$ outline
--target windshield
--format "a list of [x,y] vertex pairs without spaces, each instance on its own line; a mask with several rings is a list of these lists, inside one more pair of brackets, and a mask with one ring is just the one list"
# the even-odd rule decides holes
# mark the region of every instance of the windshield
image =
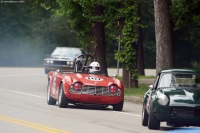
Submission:
[[89,71],[89,66],[94,60],[95,59],[91,56],[86,56],[82,55],[84,56],[79,56],[78,60],[77,61],[77,71],[80,71],[85,72]]
[[168,74],[163,74],[161,77],[160,81],[158,85],[159,89],[161,87],[196,87],[200,88],[200,75],[198,74],[185,74],[183,73],[179,74],[181,73],[177,74],[167,73]]
[[63,47],[58,47],[53,51],[54,52],[50,55],[55,57],[56,56],[68,57],[72,58],[76,57],[81,54],[81,50],[79,48],[75,48]]

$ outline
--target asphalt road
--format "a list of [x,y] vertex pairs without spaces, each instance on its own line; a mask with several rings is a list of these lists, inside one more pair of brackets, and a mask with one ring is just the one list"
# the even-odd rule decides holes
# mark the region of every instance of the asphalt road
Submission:
[[124,108],[122,112],[113,111],[111,107],[106,108],[108,109],[103,110],[92,108],[78,108],[72,105],[68,108],[59,108],[57,105],[53,106],[47,105],[46,100],[47,75],[44,74],[43,68],[0,68],[0,133],[41,133],[45,132],[52,133],[148,133],[157,133],[167,131],[171,129],[171,128],[165,126],[165,122],[161,124],[161,129],[157,131],[153,130],[149,130],[148,128],[141,125],[141,117],[142,105],[128,102],[124,102]]

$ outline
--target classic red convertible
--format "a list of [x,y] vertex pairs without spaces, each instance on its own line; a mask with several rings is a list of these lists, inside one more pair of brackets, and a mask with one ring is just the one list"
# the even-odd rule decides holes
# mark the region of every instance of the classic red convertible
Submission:
[[77,57],[74,61],[74,72],[70,72],[57,70],[58,71],[52,71],[48,73],[48,77],[47,98],[47,103],[50,105],[55,105],[58,100],[58,106],[61,108],[67,108],[69,103],[76,105],[89,105],[107,107],[110,105],[113,106],[113,110],[118,111],[122,111],[123,107],[124,99],[124,89],[123,85],[120,80],[119,80],[114,77],[110,77],[100,72],[100,64],[94,60],[93,56],[92,56],[88,54],[84,54]]

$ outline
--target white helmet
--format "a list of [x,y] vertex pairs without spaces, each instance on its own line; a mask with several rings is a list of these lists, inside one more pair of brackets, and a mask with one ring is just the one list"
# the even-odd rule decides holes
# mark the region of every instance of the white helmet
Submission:
[[95,61],[91,63],[90,66],[89,72],[99,72],[100,70],[100,64],[97,62]]

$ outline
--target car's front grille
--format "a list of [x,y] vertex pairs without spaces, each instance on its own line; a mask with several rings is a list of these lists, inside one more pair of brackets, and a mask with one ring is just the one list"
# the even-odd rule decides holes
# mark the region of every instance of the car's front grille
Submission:
[[172,111],[172,113],[176,115],[177,116],[187,116],[200,117],[200,109],[192,108],[173,108]]
[[120,96],[121,91],[119,90],[116,92],[118,93],[112,94],[109,92],[109,87],[99,86],[83,86],[81,90],[82,91],[76,91],[72,88],[74,87],[70,87],[70,93],[79,94],[85,94],[94,95],[109,96]]
[[60,65],[66,65],[66,61],[56,61],[54,60],[53,64]]

